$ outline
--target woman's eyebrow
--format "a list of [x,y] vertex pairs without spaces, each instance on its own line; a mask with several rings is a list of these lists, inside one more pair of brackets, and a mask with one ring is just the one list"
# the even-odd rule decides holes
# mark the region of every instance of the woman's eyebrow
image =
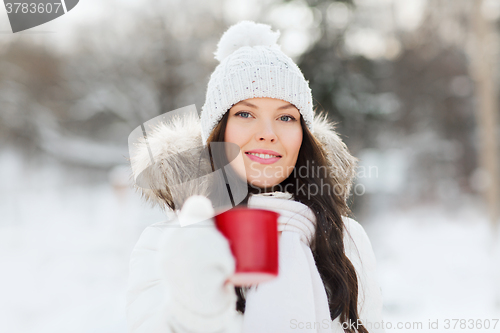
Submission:
[[[239,104],[256,109],[259,107],[249,102],[245,101],[241,101],[237,103],[234,105],[241,105]],[[296,107],[292,104],[290,103],[286,105],[284,105],[282,106],[277,108],[277,110],[282,110],[291,108],[295,108]]]
[[251,103],[245,101],[241,101],[236,104],[234,105],[237,105],[241,104],[249,107],[256,108],[257,108],[257,106]]
[[292,104],[288,104],[283,106],[282,106],[277,109],[280,110],[291,108],[295,108],[296,107]]

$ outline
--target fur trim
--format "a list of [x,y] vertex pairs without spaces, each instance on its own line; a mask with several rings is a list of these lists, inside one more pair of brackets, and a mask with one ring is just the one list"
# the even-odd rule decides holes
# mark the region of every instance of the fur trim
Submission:
[[326,153],[330,168],[330,176],[334,177],[341,186],[342,188],[342,194],[345,201],[348,199],[352,185],[355,179],[357,166],[359,159],[351,155],[346,145],[341,139],[335,129],[336,123],[328,121],[326,114],[321,114],[321,113],[314,116],[313,122],[314,134],[315,138],[321,143]]
[[[186,182],[186,178],[195,177],[191,174],[194,169],[201,175],[205,171],[207,175],[211,169],[210,165],[199,160],[199,156],[203,146],[201,139],[200,121],[195,111],[181,116],[175,116],[167,122],[161,121],[149,131],[147,138],[141,136],[132,151],[130,160],[134,179],[134,188],[150,203],[158,206],[165,211],[171,210],[168,205],[170,197],[175,200],[176,207],[181,208],[183,203],[189,196],[197,194],[208,196],[208,183],[202,179],[195,181]],[[182,183],[182,187],[175,186]]]
[[[138,141],[131,149],[131,165],[134,172],[134,188],[150,203],[168,211],[167,198],[174,198],[176,209],[180,209],[187,198],[193,195],[201,195],[208,196],[209,190],[208,178],[203,176],[211,173],[211,167],[208,158],[200,158],[203,149],[200,120],[195,111],[181,116],[174,116],[168,123],[163,121],[159,123],[150,130],[147,138],[140,137]],[[335,124],[328,121],[326,114],[319,114],[314,116],[314,135],[326,152],[330,167],[329,174],[337,180],[341,187],[344,200],[348,199],[355,176],[358,159],[351,155],[347,147],[336,132],[334,128]],[[182,183],[182,187],[177,185]]]

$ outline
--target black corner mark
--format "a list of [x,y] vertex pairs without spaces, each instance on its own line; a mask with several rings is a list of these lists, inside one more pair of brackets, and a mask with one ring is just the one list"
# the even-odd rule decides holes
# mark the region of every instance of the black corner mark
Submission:
[[4,4],[7,12],[13,33],[29,29],[53,20],[63,15],[72,9],[78,4],[79,0],[4,0]]

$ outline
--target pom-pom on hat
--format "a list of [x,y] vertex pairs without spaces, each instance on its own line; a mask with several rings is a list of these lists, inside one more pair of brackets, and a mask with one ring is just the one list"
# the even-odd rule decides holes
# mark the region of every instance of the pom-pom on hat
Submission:
[[260,97],[266,97],[279,99],[289,102],[297,107],[310,131],[313,132],[313,115],[311,90],[301,71],[291,58],[284,54],[277,43],[280,32],[273,32],[270,26],[250,21],[242,21],[230,27],[224,34],[219,42],[214,56],[220,63],[212,74],[208,84],[205,103],[202,108],[201,114],[202,140],[205,145],[211,132],[229,109],[235,104],[243,100]]

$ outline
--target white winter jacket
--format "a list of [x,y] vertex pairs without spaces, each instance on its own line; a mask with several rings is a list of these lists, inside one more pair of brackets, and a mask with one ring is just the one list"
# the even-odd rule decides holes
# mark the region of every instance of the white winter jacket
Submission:
[[[180,227],[176,220],[168,222],[162,222],[151,225],[144,230],[132,253],[130,263],[129,287],[127,295],[127,317],[130,333],[167,333],[174,332],[171,327],[169,314],[171,310],[170,297],[172,286],[168,284],[166,277],[168,268],[162,271],[160,263],[162,254],[160,249],[165,247],[161,242],[169,242],[170,236],[175,229]],[[358,298],[358,309],[359,317],[363,319],[366,325],[369,321],[372,327],[378,327],[375,323],[380,324],[382,319],[382,295],[377,281],[376,260],[369,239],[361,225],[353,219],[343,217],[345,226],[344,241],[345,253],[355,267],[358,278],[359,293]],[[241,332],[243,319],[243,315],[237,312],[233,302],[224,316],[213,318],[219,322],[211,323],[215,326],[225,327],[224,332]],[[178,311],[176,315],[190,317],[189,311]],[[332,331],[338,333],[342,332],[337,325],[331,325]],[[368,325],[369,332],[383,332],[383,330],[371,329]],[[199,243],[198,246],[202,247],[211,246],[206,243]],[[228,249],[221,248],[221,258]],[[235,302],[236,298],[232,296],[230,300]],[[221,298],[228,297],[221,294]],[[181,322],[185,318],[178,318]]]

